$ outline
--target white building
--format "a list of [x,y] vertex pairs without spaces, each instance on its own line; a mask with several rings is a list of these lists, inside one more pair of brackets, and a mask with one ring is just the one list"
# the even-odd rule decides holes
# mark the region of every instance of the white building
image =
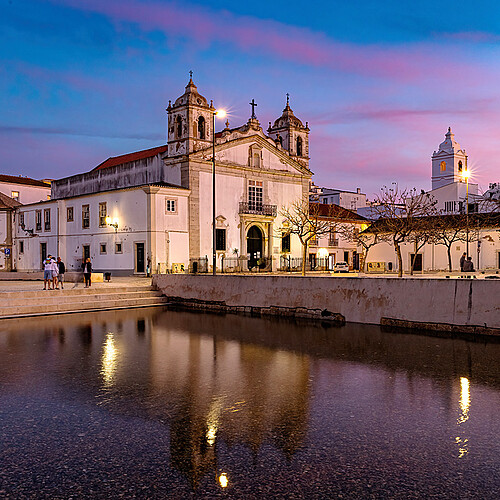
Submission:
[[[199,92],[191,79],[182,96],[168,106],[168,144],[159,147],[111,158],[89,172],[52,181],[52,200],[21,206],[15,229],[16,248],[15,265],[18,270],[38,269],[45,254],[61,255],[69,270],[79,270],[83,257],[91,256],[95,271],[110,271],[116,274],[145,273],[148,264],[153,271],[172,268],[174,264],[188,265],[206,256],[210,265],[212,252],[212,145],[214,108]],[[296,201],[308,199],[310,181],[308,127],[295,117],[288,101],[282,114],[265,134],[254,112],[246,124],[235,128],[226,127],[216,134],[216,247],[218,268],[222,261],[239,257],[250,269],[263,259],[277,269],[283,252],[298,257],[302,254],[299,240],[293,236],[287,249],[283,250],[281,235],[275,232],[282,222],[278,210]]]
[[337,189],[323,187],[318,195],[320,204],[321,203],[338,205],[349,210],[357,211],[359,209],[367,207],[367,201],[366,194],[361,192],[361,188],[357,188],[355,192]]
[[50,181],[42,181],[26,177],[0,174],[0,193],[1,193],[9,197],[22,204],[26,204],[33,203],[50,199],[51,192]]

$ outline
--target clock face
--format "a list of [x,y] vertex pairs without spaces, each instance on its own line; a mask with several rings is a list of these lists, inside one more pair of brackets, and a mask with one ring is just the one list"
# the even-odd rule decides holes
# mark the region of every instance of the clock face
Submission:
[[440,164],[441,171],[446,171],[446,162],[444,161],[443,160]]

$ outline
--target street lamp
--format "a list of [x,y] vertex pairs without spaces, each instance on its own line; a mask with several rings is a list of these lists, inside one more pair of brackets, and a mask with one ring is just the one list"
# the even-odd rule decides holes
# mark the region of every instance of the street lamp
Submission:
[[466,182],[466,252],[468,258],[469,256],[469,206],[468,185],[470,174],[470,173],[466,167],[462,175],[463,178]]
[[118,219],[116,216],[113,220],[110,216],[107,216],[105,220],[107,225],[108,225],[114,228],[115,230],[115,232],[117,232],[118,226]]
[[212,113],[212,137],[213,141],[212,170],[212,185],[213,191],[212,210],[213,240],[212,244],[213,248],[213,270],[212,274],[216,276],[216,189],[215,166],[215,144],[216,146],[215,137],[216,117],[223,118],[225,117],[226,113],[224,109],[216,110],[213,106],[213,101],[211,103],[210,109]]

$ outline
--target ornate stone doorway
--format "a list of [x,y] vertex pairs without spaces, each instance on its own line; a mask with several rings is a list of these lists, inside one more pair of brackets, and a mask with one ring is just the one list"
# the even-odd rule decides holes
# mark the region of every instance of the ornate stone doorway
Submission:
[[254,225],[250,227],[247,233],[247,243],[248,265],[249,269],[250,269],[256,266],[258,261],[262,256],[263,244],[263,235],[261,230],[258,226]]

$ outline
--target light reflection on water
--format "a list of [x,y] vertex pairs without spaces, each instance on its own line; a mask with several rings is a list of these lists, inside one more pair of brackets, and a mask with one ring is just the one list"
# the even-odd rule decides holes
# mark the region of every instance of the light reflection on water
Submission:
[[[0,413],[4,427],[4,450],[12,450],[12,472],[24,462],[36,468],[37,446],[52,453],[56,467],[76,476],[70,480],[90,496],[91,478],[81,479],[76,470],[102,470],[111,481],[98,484],[100,488],[138,487],[150,498],[184,498],[194,491],[212,497],[223,489],[240,497],[266,497],[291,495],[309,497],[343,495],[348,498],[434,495],[444,485],[450,495],[481,491],[486,499],[494,490],[494,476],[483,464],[499,465],[496,436],[500,429],[496,413],[500,397],[500,345],[410,335],[383,333],[379,328],[356,325],[333,328],[251,318],[161,311],[157,309],[69,316],[63,321],[51,317],[41,325],[33,321],[6,323],[0,328]],[[24,455],[18,422],[33,419],[39,426],[54,422]],[[53,487],[52,497],[70,494]],[[2,463],[9,472],[9,455]],[[76,465],[68,457],[86,462]],[[11,396],[19,393],[19,405]]]
[[103,378],[104,386],[108,387],[112,384],[116,369],[117,355],[117,350],[112,332],[108,332],[106,335],[105,341],[103,345],[102,362],[101,374]]
[[[459,411],[459,416],[457,420],[457,424],[462,432],[465,432],[462,425],[469,420],[469,412],[471,404],[470,389],[470,383],[467,377],[460,377],[460,388]],[[455,438],[456,443],[458,447],[458,458],[462,458],[466,456],[469,451],[469,439],[462,435]]]

